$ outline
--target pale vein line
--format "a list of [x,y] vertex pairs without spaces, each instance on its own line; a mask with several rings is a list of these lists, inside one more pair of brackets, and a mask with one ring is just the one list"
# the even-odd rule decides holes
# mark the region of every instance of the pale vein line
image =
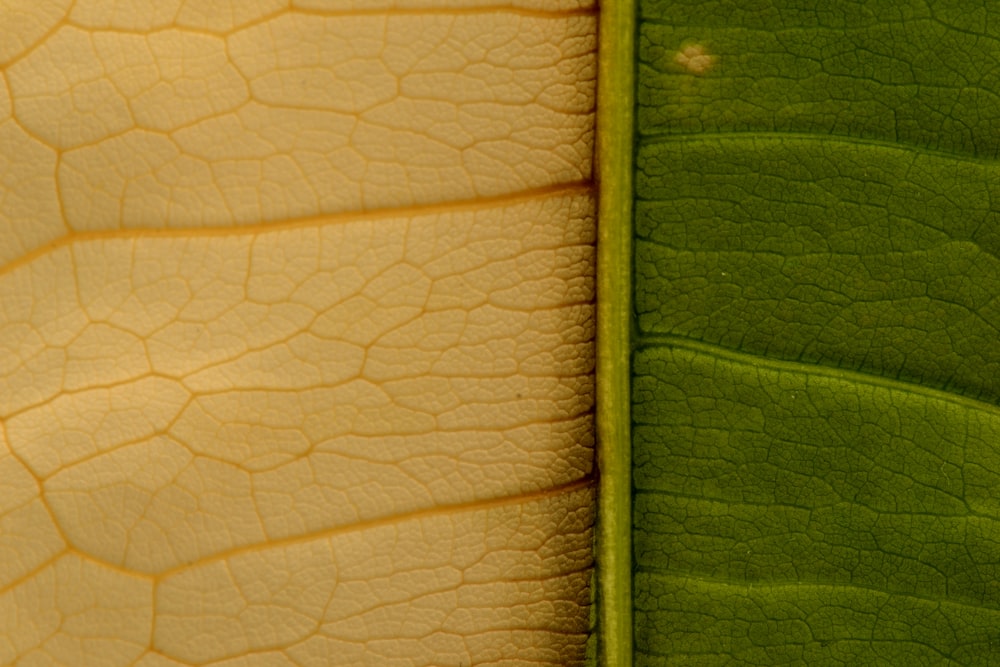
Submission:
[[[888,590],[881,588],[848,582],[814,582],[747,580],[738,581],[699,575],[686,575],[663,569],[646,566],[636,568],[635,573],[659,579],[672,579],[680,581],[706,584],[719,587],[739,588],[745,591],[753,587],[764,589],[780,589],[784,588],[798,590],[806,588],[857,590],[877,593],[890,597],[902,597],[941,605],[945,604],[992,613],[1000,613],[1000,607],[987,606],[952,598],[940,598],[903,591]],[[655,613],[662,610],[646,611],[646,613]]]
[[[944,519],[959,522],[967,522],[971,519],[981,519],[985,521],[1000,523],[1000,517],[969,510],[961,514],[949,512],[943,509],[939,511],[903,511],[883,509],[840,495],[836,501],[820,502],[813,505],[801,505],[785,502],[758,502],[706,495],[702,496],[679,492],[661,487],[643,486],[636,485],[634,492],[637,500],[640,496],[663,497],[700,504],[724,505],[728,508],[742,507],[752,510],[790,510],[810,514],[819,510],[827,509],[846,504],[862,508],[880,516],[899,517],[917,517],[940,520]],[[668,514],[655,508],[644,510],[647,515],[664,516]],[[964,499],[953,494],[946,494],[949,498],[964,503]],[[662,534],[651,529],[635,528],[637,530],[653,534]],[[927,484],[920,484],[921,488],[928,489]]]
[[[864,23],[854,23],[849,26],[819,25],[814,26],[802,25],[775,26],[771,25],[763,25],[755,27],[722,22],[717,24],[705,23],[689,23],[679,24],[676,19],[657,16],[639,17],[640,32],[645,25],[670,28],[680,31],[717,31],[731,33],[760,33],[775,35],[827,33],[842,39],[845,34],[857,34],[864,38],[872,28],[894,26],[907,30],[915,24],[930,24],[943,27],[946,31],[968,36],[976,40],[985,39],[992,41],[1000,41],[1000,35],[966,29],[940,19],[931,13],[927,15],[897,20],[875,20]],[[907,34],[912,40],[923,35],[919,29]],[[873,79],[862,79],[868,81]]]
[[[949,160],[979,164],[986,166],[997,166],[1000,150],[992,157],[970,153],[962,153],[930,148],[913,143],[840,135],[802,132],[788,132],[774,131],[682,133],[672,133],[660,132],[644,133],[640,131],[639,150],[648,146],[672,143],[695,143],[699,141],[710,142],[714,140],[725,141],[755,141],[778,142],[789,139],[794,141],[855,144],[860,146],[889,149],[905,153],[916,153]],[[641,173],[641,169],[636,168],[636,173]]]
[[713,344],[668,334],[642,333],[634,344],[635,353],[647,348],[678,348],[740,365],[805,375],[810,375],[845,381],[854,384],[863,384],[890,391],[912,394],[925,399],[946,402],[968,409],[987,413],[1000,419],[1000,407],[989,402],[905,380],[881,376],[861,371],[791,360],[783,360],[737,351]]

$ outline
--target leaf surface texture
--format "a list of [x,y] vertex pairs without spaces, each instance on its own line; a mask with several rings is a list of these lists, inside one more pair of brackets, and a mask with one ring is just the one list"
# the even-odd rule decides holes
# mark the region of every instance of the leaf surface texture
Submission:
[[596,38],[595,7],[584,0],[493,2],[210,1],[0,1],[0,564],[0,664],[121,666],[558,665],[583,663],[589,631],[593,517],[594,195],[591,188]]
[[995,633],[1000,605],[995,556],[1000,537],[997,488],[998,368],[996,141],[995,56],[1000,30],[995,11],[973,2],[834,3],[773,1],[758,3],[646,0],[639,3],[634,222],[634,327],[632,401],[635,664],[640,665],[837,665],[852,664],[989,665],[1000,659]]

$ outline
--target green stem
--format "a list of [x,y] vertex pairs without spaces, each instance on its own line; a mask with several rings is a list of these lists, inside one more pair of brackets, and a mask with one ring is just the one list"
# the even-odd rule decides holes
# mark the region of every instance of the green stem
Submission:
[[599,57],[597,125],[597,176],[599,191],[597,279],[598,292],[597,325],[597,463],[600,476],[596,554],[597,558],[598,653],[601,666],[626,667],[632,666],[631,525],[630,358],[632,167],[634,94],[634,47],[635,13],[634,0],[607,0],[602,3],[599,27]]

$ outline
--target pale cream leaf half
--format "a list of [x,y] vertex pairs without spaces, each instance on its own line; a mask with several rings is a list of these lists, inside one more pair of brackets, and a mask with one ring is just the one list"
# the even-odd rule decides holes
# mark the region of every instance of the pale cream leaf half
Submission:
[[592,5],[582,0],[328,2],[83,0],[72,3],[0,0],[0,452],[0,664],[118,666],[523,665],[580,663],[588,640],[593,510],[594,198],[590,188],[596,34]]

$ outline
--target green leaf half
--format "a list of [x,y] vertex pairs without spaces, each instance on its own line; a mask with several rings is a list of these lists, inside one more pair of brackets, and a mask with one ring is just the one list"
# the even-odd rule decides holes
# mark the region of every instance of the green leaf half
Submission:
[[635,154],[632,396],[634,655],[636,665],[796,664],[983,665],[1000,662],[1000,497],[996,472],[1000,467],[1000,253],[998,190],[1000,17],[972,2],[831,3],[822,1],[716,2],[645,0],[638,8]]

